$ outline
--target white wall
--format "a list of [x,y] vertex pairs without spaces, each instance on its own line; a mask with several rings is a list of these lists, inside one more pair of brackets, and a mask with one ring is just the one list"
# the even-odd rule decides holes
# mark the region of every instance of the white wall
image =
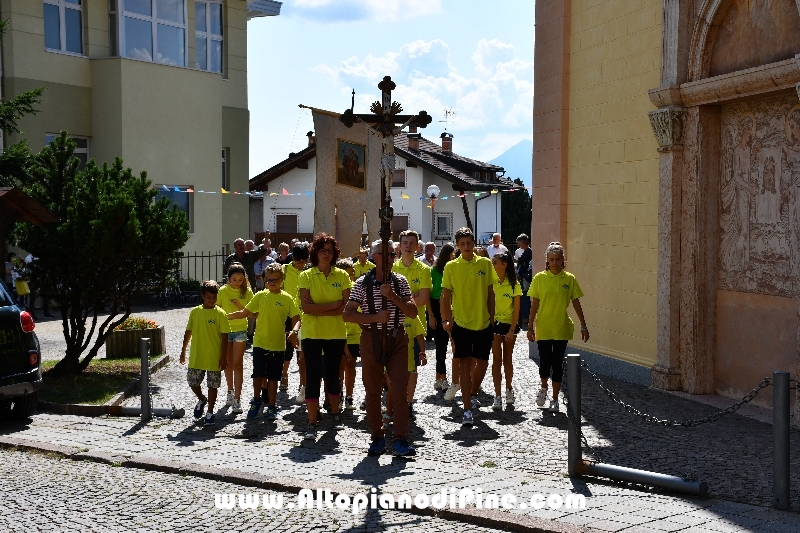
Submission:
[[483,236],[488,233],[500,233],[501,223],[501,204],[500,193],[496,194],[492,194],[488,197],[477,202],[478,209],[477,222],[475,227],[476,235],[480,242],[483,242]]
[[[308,169],[295,168],[269,183],[267,189],[264,193],[263,220],[265,228],[272,232],[276,232],[276,214],[298,214],[298,233],[312,233],[314,226],[314,216],[315,196],[306,196],[306,190],[315,193],[316,173],[316,159],[310,159],[308,163]],[[285,196],[281,194],[284,188],[293,196]],[[274,191],[278,196],[270,196]]]

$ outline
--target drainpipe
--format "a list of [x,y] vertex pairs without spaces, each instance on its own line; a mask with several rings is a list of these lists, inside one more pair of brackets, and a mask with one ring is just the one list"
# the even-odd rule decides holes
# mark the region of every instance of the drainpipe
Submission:
[[488,193],[484,196],[483,196],[476,198],[475,203],[476,212],[475,213],[475,231],[476,243],[479,239],[478,226],[477,226],[479,218],[478,209],[478,202],[491,196],[491,193]]

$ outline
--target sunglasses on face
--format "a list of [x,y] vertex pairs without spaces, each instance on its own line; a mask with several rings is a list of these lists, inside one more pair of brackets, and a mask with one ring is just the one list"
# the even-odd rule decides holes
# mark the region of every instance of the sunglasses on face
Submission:
[[265,281],[265,283],[271,284],[272,283],[279,283],[281,282],[283,278],[266,278]]

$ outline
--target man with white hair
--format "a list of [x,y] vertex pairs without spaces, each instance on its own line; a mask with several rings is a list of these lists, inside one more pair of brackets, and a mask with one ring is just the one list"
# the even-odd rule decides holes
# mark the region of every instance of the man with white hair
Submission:
[[[381,239],[372,243],[371,250],[377,267],[355,281],[343,313],[343,320],[363,325],[363,332],[360,339],[360,347],[362,366],[362,378],[365,390],[367,419],[371,434],[371,442],[368,452],[371,457],[385,453],[386,443],[381,412],[381,396],[383,387],[384,367],[392,390],[393,430],[392,454],[396,456],[412,456],[417,453],[407,440],[409,418],[405,393],[409,377],[407,356],[409,339],[403,326],[406,317],[413,319],[417,317],[417,307],[412,296],[409,284],[404,276],[390,271],[385,273],[383,266],[383,247]],[[382,353],[382,337],[387,328],[391,329],[391,337],[387,344],[388,353]],[[388,246],[390,266],[395,255],[393,242],[389,241]],[[385,297],[387,304],[385,310],[382,303]]]
[[501,252],[508,251],[508,250],[502,243],[502,236],[498,233],[494,233],[492,237],[492,243],[486,248],[490,259],[494,258],[494,255]]
[[436,247],[435,243],[431,242],[426,242],[423,249],[424,254],[419,259],[422,263],[429,267],[433,267],[436,262]]

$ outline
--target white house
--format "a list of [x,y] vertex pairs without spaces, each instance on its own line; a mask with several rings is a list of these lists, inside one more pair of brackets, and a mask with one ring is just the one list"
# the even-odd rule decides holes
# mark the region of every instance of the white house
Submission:
[[[421,232],[423,240],[432,240],[439,245],[452,240],[456,228],[470,226],[479,238],[500,231],[501,209],[500,195],[491,192],[514,188],[514,183],[502,176],[504,168],[454,154],[452,148],[453,134],[441,133],[442,146],[423,138],[419,133],[398,134],[395,139],[396,165],[392,190],[394,217],[392,227],[394,235],[406,229],[413,229]],[[263,192],[263,219],[256,212],[250,218],[263,221],[263,227],[278,235],[309,234],[313,231],[316,175],[316,146],[313,132],[308,132],[309,146],[298,153],[294,153],[284,160],[250,180],[250,192]],[[432,209],[429,188],[433,185],[438,186],[439,192]],[[259,209],[258,201],[251,202],[251,209]],[[377,229],[368,237],[377,239]]]

